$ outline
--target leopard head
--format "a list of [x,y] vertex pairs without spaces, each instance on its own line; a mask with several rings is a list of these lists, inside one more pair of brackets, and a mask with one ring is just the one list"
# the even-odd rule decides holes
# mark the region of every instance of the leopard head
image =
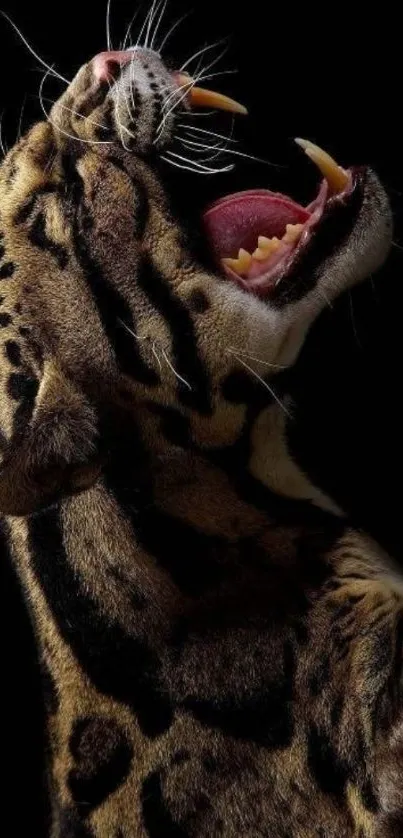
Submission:
[[[214,165],[196,160],[184,179],[185,156],[178,146],[178,124],[184,120],[191,126],[194,109],[206,105],[242,112],[238,103],[198,87],[189,76],[169,69],[156,51],[142,47],[99,54],[82,67],[43,122],[37,123],[7,155],[0,170],[1,282],[1,391],[0,404],[3,462],[0,473],[0,508],[3,513],[25,515],[67,494],[83,490],[96,481],[128,416],[135,432],[158,457],[168,448],[189,445],[202,454],[234,450],[247,437],[243,464],[255,477],[281,493],[316,499],[287,458],[284,427],[288,414],[284,383],[313,321],[328,301],[372,273],[384,259],[391,241],[391,218],[387,197],[375,173],[367,168],[342,169],[313,144],[301,143],[324,174],[317,195],[306,208],[286,196],[263,189],[222,196],[199,211],[198,181],[201,173],[214,179]],[[179,178],[186,195],[178,211]]]

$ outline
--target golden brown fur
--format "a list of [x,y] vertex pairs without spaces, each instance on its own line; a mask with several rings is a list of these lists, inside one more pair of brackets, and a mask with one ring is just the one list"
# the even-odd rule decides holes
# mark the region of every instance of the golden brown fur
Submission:
[[[310,324],[328,298],[367,275],[383,259],[390,241],[390,215],[383,191],[373,173],[366,174],[362,206],[349,236],[318,270],[316,285],[300,298],[277,307],[250,297],[199,262],[171,209],[171,200],[154,157],[121,148],[110,97],[93,88],[90,63],[82,70],[52,112],[51,123],[37,124],[6,157],[0,172],[0,208],[2,239],[0,407],[3,459],[0,475],[0,502],[10,545],[34,622],[47,689],[49,728],[49,784],[52,800],[52,838],[193,838],[249,836],[256,838],[371,838],[396,835],[403,829],[401,729],[390,736],[401,712],[402,586],[386,556],[366,536],[350,529],[330,499],[312,485],[286,451],[287,367],[294,361]],[[99,128],[109,114],[108,141],[101,144]],[[244,368],[241,357],[266,381],[267,387]]]

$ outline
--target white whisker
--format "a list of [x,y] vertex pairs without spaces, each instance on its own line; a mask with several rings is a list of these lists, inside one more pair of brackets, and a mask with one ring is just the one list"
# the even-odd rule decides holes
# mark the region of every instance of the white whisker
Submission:
[[[223,149],[227,150],[228,143],[237,143],[237,140],[233,139],[233,135],[235,123],[234,117],[232,117],[231,127],[229,135],[224,135],[196,127],[182,123],[178,123],[178,127],[182,127],[190,137],[185,138],[187,142],[196,142],[200,144],[203,140],[205,136],[201,137],[195,132],[199,132],[204,135],[213,137],[215,139],[222,140],[225,144]],[[219,148],[219,143],[213,143],[215,144],[209,147],[217,149]]]
[[173,98],[177,96],[181,91],[184,91],[184,95],[175,103],[173,107],[177,106],[182,100],[186,95],[190,89],[195,85],[195,81],[190,79],[181,85],[176,86],[168,95],[165,99],[163,105],[163,111],[165,111],[167,107]]
[[[212,152],[212,154],[206,154],[197,158],[197,162],[208,162],[216,158],[226,150],[220,145],[217,144],[209,146],[209,148]],[[194,146],[185,139],[179,136],[180,135],[175,135],[175,139],[179,141],[185,149],[194,150]]]
[[155,344],[155,342],[153,342],[152,347],[152,352],[156,359],[159,366],[160,370],[162,370],[162,365],[161,360],[158,355],[157,352]]
[[180,69],[180,73],[194,60],[198,57],[202,55],[206,52],[216,47],[225,42],[225,39],[221,39],[216,42],[212,44],[206,46],[200,49],[184,62]]
[[[94,125],[104,130],[108,130],[107,127],[96,121],[91,118],[91,117],[83,115],[76,111],[63,104],[59,103],[59,107],[68,112],[74,115],[79,118],[89,122]],[[54,105],[56,101],[49,98],[43,96],[41,101]]]
[[[157,0],[153,0],[150,12],[148,18],[148,23],[145,37],[143,46],[146,48],[148,47],[151,30],[152,25],[157,7]],[[159,8],[159,1],[158,6]]]
[[22,104],[18,123],[17,132],[16,142],[17,142],[21,139],[22,131],[22,122],[24,114],[26,102],[27,97],[25,96]]
[[154,29],[154,32],[151,39],[150,46],[151,49],[154,49],[155,42],[160,26],[161,22],[166,10],[168,0],[164,0],[161,9],[157,22]]
[[200,77],[202,72],[203,72],[203,56],[201,55],[198,60],[197,65],[195,69],[192,73],[193,77],[194,76]]
[[167,157],[162,154],[160,158],[172,166],[176,168],[192,172],[193,174],[208,175],[214,173],[219,173],[220,170],[208,171],[203,171],[194,167],[192,164],[192,161],[188,161],[190,165],[186,165],[183,163],[176,162],[176,161]]
[[110,22],[111,0],[107,0],[106,15],[106,36],[107,50],[110,51],[113,49],[111,41],[110,24]]
[[[208,71],[218,63],[228,50],[228,46],[226,46],[219,55],[214,58],[211,62],[199,72],[196,79],[200,82],[207,78],[212,78],[214,74],[207,75]],[[217,74],[220,75],[220,73]]]
[[[159,141],[166,122],[169,116],[172,112],[181,103],[195,83],[195,81],[189,81],[176,89],[169,94],[164,103],[162,110],[163,113],[155,136],[154,143],[155,144]],[[178,93],[181,94],[177,100],[172,103],[168,110],[166,110],[167,105],[173,96],[177,96]],[[181,91],[185,91],[182,94]]]
[[213,78],[220,76],[226,75],[230,75],[238,73],[238,70],[234,69],[230,69],[228,70],[218,71],[214,73],[203,75],[198,78],[199,82],[202,81],[210,80]]
[[[185,97],[188,92],[193,86],[194,82],[188,81],[183,84],[179,85],[167,95],[162,106],[162,110],[165,116],[167,108],[173,98],[174,99],[183,89],[184,95],[176,102],[175,102],[171,109],[180,104]],[[168,116],[171,111],[169,111]]]
[[[115,123],[117,120],[118,127],[121,143],[125,151],[129,152],[131,150],[127,146],[124,141],[123,134],[123,130],[124,126],[121,123],[119,119],[115,119]],[[118,112],[119,110],[119,105],[122,101],[121,88],[117,86]],[[126,96],[125,97],[127,110],[130,117],[130,112],[127,101]]]
[[132,17],[126,31],[124,39],[121,45],[122,52],[126,49],[127,45],[127,43],[131,34],[132,27],[133,27],[135,20],[139,12],[139,8],[137,8]]
[[190,11],[188,11],[177,20],[171,27],[168,32],[165,36],[158,49],[158,53],[162,53],[164,47],[178,26],[190,15]]
[[154,3],[153,4],[153,5],[149,10],[146,15],[146,16],[142,25],[136,42],[135,47],[142,46],[141,40],[142,40],[144,32],[147,28],[149,19],[153,9]]
[[222,145],[221,143],[212,144],[205,147],[210,149],[212,153],[210,154],[204,154],[200,157],[202,150],[194,146],[191,141],[176,135],[178,140],[182,144],[184,148],[192,152],[197,154],[197,161],[204,162],[208,162],[216,159],[221,155],[226,153],[227,147]]
[[[118,84],[117,89],[118,105],[121,100],[121,92],[123,92],[123,96],[125,101],[126,107],[126,111],[130,122],[132,118],[132,113],[125,85],[122,86]],[[134,98],[133,94],[134,80],[134,61],[131,61],[129,69],[130,77],[130,84],[129,88],[133,111],[134,111]],[[118,119],[119,128],[119,132],[122,138],[121,130],[125,130],[133,139],[135,138],[128,128],[126,128]],[[123,140],[122,141],[122,145],[124,145]],[[115,114],[116,117],[116,111]]]
[[202,173],[213,174],[224,172],[232,171],[234,167],[233,164],[218,169],[205,166],[201,163],[195,160],[192,160],[167,149],[166,154],[168,154],[176,159],[183,161],[185,163],[193,165]]
[[264,365],[272,368],[279,369],[287,369],[286,365],[281,365],[269,362],[250,354],[243,350],[241,350],[235,347],[228,347],[227,351],[232,354],[236,354],[247,357]]
[[172,364],[165,351],[163,347],[159,347],[162,354],[166,362],[171,370],[178,380],[182,382],[191,392],[192,388],[188,381],[181,376],[175,369]]
[[[180,104],[192,88],[197,84],[201,77],[201,75],[197,75],[174,90],[170,93],[164,103],[163,110],[163,115],[155,136],[154,144],[156,144],[160,138],[162,132],[166,121],[171,112],[175,109],[177,109]],[[172,97],[182,90],[184,91],[177,101],[176,99],[173,103],[167,112],[166,110],[167,105]]]
[[134,91],[135,87],[134,66],[134,61],[132,61],[129,68],[130,82],[129,88],[131,101],[132,109],[129,108],[130,119],[134,118],[135,112],[135,106]]
[[[204,134],[209,135],[222,140],[233,143],[237,143],[238,141],[230,136],[228,136],[195,126],[188,125],[184,123],[177,123],[178,127],[186,129],[186,131],[199,132]],[[190,114],[192,116],[194,115]]]
[[208,174],[199,171],[192,166],[190,165],[184,165],[176,162],[161,154],[161,159],[169,164],[174,167],[180,169],[192,172],[192,173],[203,174]]
[[51,73],[57,78],[62,81],[67,85],[69,85],[70,81],[64,77],[40,57],[26,39],[22,33],[7,13],[0,9],[0,14],[7,20],[31,54]]
[[3,138],[3,120],[4,112],[2,112],[0,118],[0,146],[2,153],[4,157],[6,156],[7,152]]
[[[220,151],[236,156],[256,162],[264,164],[271,167],[276,165],[262,158],[257,157],[231,148],[222,147]],[[190,140],[185,140],[188,144],[196,148],[197,147],[201,149],[209,149],[212,147],[207,144],[202,143]]]
[[[181,381],[191,392],[192,388],[188,381],[181,376],[174,368],[165,350],[162,346],[157,346],[168,366],[177,379]],[[124,327],[133,338],[139,341],[146,341],[150,340],[150,336],[142,336],[137,335],[121,318],[117,318],[120,325]],[[158,354],[156,346],[157,341],[153,341],[151,346],[152,352],[158,363],[160,370],[162,369],[161,359]]]
[[216,115],[216,110],[208,110],[192,111],[191,113],[187,110],[178,110],[178,115],[181,117],[191,117],[192,119],[197,118],[197,119],[204,118]]
[[128,134],[131,139],[135,140],[136,138],[134,134],[132,133],[128,127],[122,124],[120,124],[120,128]]
[[43,91],[43,87],[47,77],[52,70],[52,68],[48,68],[43,77],[41,83],[39,87],[38,96],[41,108],[46,119],[52,126],[62,134],[77,142],[80,142],[91,145],[96,144],[111,144],[111,141],[93,140],[87,140],[73,135],[69,133],[56,124],[50,117],[44,105]]
[[[39,65],[38,67],[33,67],[29,68],[28,72],[32,73],[36,73],[42,75],[44,71],[44,70],[43,66]],[[56,73],[52,70],[53,71],[49,72],[49,77],[59,80],[59,79]]]
[[247,369],[263,386],[272,396],[276,402],[281,408],[288,417],[292,418],[290,413],[275,392],[265,380],[248,364],[240,357],[234,352],[231,352],[237,359],[239,363]]
[[140,336],[135,333],[122,319],[118,317],[117,320],[120,324],[122,326],[137,340],[140,341],[149,340],[149,336]]
[[49,116],[44,108],[42,108],[47,121],[60,133],[75,141],[91,145],[96,144],[111,144],[111,141],[87,140],[73,135],[69,133],[54,122]]
[[226,146],[223,146],[222,142],[218,141],[214,143],[208,144],[200,144],[199,142],[178,134],[176,134],[174,138],[178,139],[182,143],[190,147],[199,149],[204,150],[211,150],[213,151],[217,149],[221,150],[225,150]]
[[[140,342],[143,341],[149,341],[151,337],[147,336],[140,336],[135,333],[121,318],[118,318],[118,321],[127,331],[134,339]],[[160,370],[162,370],[162,365],[160,357],[158,355],[156,348],[156,343],[157,342],[153,341],[151,348],[153,354],[158,364]]]

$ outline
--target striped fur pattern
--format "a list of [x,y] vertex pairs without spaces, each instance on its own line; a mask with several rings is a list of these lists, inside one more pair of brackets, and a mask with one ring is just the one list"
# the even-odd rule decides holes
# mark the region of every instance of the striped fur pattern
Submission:
[[[347,236],[320,261],[308,289],[275,307],[222,280],[197,253],[174,212],[153,139],[169,81],[161,62],[147,51],[138,51],[128,78],[110,90],[95,88],[89,62],[51,112],[51,121],[35,125],[6,158],[0,170],[0,421],[1,433],[0,508],[10,551],[24,588],[38,642],[47,704],[52,838],[376,838],[397,835],[403,830],[401,705],[402,585],[388,558],[366,536],[349,528],[331,501],[309,482],[287,450],[287,372],[323,302],[371,272],[382,261],[390,242],[390,217],[386,197],[374,174],[367,172],[362,183],[362,200]],[[136,99],[137,120],[125,126],[129,151],[123,146],[120,102],[125,89]],[[175,115],[160,137],[160,148],[169,146]]]

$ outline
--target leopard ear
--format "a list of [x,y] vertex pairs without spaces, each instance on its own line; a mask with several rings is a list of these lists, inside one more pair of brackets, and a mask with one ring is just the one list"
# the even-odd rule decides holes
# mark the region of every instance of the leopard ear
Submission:
[[63,496],[80,492],[95,482],[101,470],[98,448],[97,421],[95,411],[83,393],[52,364],[47,363],[39,387],[33,380],[34,387],[26,388],[13,412],[13,433],[8,441],[3,433],[3,459],[0,469],[0,513],[18,516],[28,515],[57,501]]

